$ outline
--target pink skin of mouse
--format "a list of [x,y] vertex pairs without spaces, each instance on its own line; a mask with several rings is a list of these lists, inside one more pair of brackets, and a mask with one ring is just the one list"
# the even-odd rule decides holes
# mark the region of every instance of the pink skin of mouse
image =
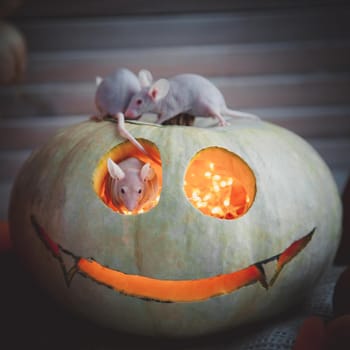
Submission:
[[209,117],[217,118],[220,126],[229,125],[224,118],[225,115],[232,117],[247,118],[256,120],[260,118],[253,114],[232,110],[227,107],[224,97],[217,87],[207,79],[199,75],[193,74],[183,74],[175,76],[169,79],[160,79],[153,83],[152,74],[146,70],[139,71],[139,79],[141,86],[141,90],[132,97],[130,102],[125,111],[125,117],[132,119],[138,119],[144,113],[150,112],[157,114],[157,123],[161,124],[165,121],[181,113],[185,113],[196,116]]
[[131,100],[132,96],[141,90],[141,86],[138,78],[128,69],[123,68],[116,71],[104,79],[100,77],[96,78],[97,89],[95,95],[95,103],[99,114],[91,118],[96,121],[101,121],[104,117],[109,116],[118,120],[118,132],[122,137],[127,139],[138,149],[145,154],[147,153],[143,146],[129,133],[125,127],[124,114],[123,114],[128,105]]
[[134,157],[130,157],[118,163],[114,162],[111,158],[108,158],[107,163],[108,172],[111,178],[109,182],[112,203],[118,208],[121,206],[126,208],[130,212],[136,212],[144,207],[148,203],[156,199],[158,192],[158,183],[156,174],[149,163],[145,163]]
[[108,115],[115,117],[119,112],[124,113],[132,97],[141,90],[141,86],[139,80],[134,73],[127,69],[123,68],[117,70],[105,78],[97,77],[96,80],[97,87],[95,95],[95,102],[99,115],[95,117],[101,120]]

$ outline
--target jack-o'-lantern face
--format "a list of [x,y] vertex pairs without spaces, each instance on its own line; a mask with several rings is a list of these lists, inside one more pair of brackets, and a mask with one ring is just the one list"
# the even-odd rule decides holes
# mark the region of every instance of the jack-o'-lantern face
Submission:
[[[99,295],[108,301],[101,312],[92,306],[93,312],[89,317],[103,319],[107,313],[117,329],[123,329],[122,321],[109,309],[115,303],[126,310],[141,329],[148,329],[148,325],[131,310],[138,309],[136,300],[164,302],[179,305],[194,305],[188,309],[181,308],[181,321],[188,325],[193,310],[207,314],[206,318],[215,317],[210,303],[223,303],[223,307],[240,316],[238,321],[225,321],[227,326],[251,319],[249,315],[242,316],[244,308],[250,308],[253,297],[256,309],[252,318],[264,317],[272,305],[287,305],[290,300],[296,299],[312,287],[326,264],[331,261],[339,236],[339,203],[334,184],[324,163],[307,144],[291,133],[265,123],[241,121],[230,127],[209,129],[178,127],[162,127],[139,123],[126,124],[148,152],[148,156],[143,155],[130,144],[117,139],[111,123],[84,123],[57,136],[53,141],[30,159],[14,191],[12,205],[13,226],[19,225],[13,220],[22,214],[29,227],[12,228],[15,233],[14,240],[22,256],[27,256],[34,271],[38,271],[42,263],[39,258],[33,258],[27,249],[30,244],[35,244],[36,249],[49,251],[53,265],[59,266],[60,276],[56,272],[53,293],[72,299],[79,310],[79,285],[84,283],[91,303],[96,304]],[[109,175],[106,163],[109,157],[117,163],[131,157],[150,163],[156,175],[158,193],[145,205],[132,212],[113,203]],[[187,334],[200,334],[201,330],[192,325]],[[176,334],[168,327],[164,334]],[[134,306],[128,306],[132,300],[136,301]],[[207,320],[209,330],[213,323]]]
[[[32,223],[40,239],[44,242],[46,246],[60,262],[67,286],[69,286],[74,275],[78,272],[94,281],[112,288],[119,292],[144,299],[167,302],[194,302],[232,292],[242,287],[259,281],[263,287],[267,288],[273,284],[285,264],[294,258],[308,243],[315,232],[315,227],[303,237],[293,243],[282,252],[234,272],[198,279],[177,281],[168,279],[164,280],[141,276],[126,274],[121,271],[103,266],[97,261],[75,256],[73,252],[61,249],[59,245],[51,240],[49,236],[32,215]],[[223,148],[215,147],[210,147],[200,151],[192,158],[184,176],[184,193],[190,203],[203,214],[216,218],[230,220],[236,219],[245,214],[254,202],[256,191],[256,180],[253,172],[247,164],[237,155]],[[100,160],[94,173],[93,180],[94,189],[103,202],[116,212],[126,215],[140,215],[156,207],[160,199],[162,184],[162,169],[160,156],[156,147],[147,141],[139,140],[150,155],[146,156],[135,150],[132,144],[125,142],[115,147]],[[129,212],[121,203],[119,207],[113,203],[110,185],[111,178],[108,173],[105,159],[111,157],[117,162],[129,157],[136,157],[151,164],[156,174],[154,181],[158,181],[158,192],[153,201],[147,203],[134,212]],[[65,267],[61,254],[69,254],[75,257],[75,262],[72,268]],[[273,272],[268,277],[263,265],[272,263],[275,267]]]

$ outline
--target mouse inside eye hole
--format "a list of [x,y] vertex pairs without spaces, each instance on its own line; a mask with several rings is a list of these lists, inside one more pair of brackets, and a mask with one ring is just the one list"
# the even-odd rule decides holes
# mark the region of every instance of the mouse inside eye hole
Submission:
[[118,163],[109,158],[107,161],[107,168],[109,176],[109,179],[107,183],[108,191],[108,195],[113,205],[124,213],[124,208],[126,208],[126,212],[136,214],[146,206],[149,203],[155,202],[158,195],[158,182],[156,174],[150,163],[146,163],[134,157],[130,157]]

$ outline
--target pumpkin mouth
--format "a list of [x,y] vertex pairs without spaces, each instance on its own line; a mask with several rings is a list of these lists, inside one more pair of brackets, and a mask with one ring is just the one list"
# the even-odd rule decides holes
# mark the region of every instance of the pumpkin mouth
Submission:
[[[231,293],[241,288],[259,282],[263,288],[267,289],[273,286],[285,265],[291,261],[306,247],[311,240],[316,229],[316,227],[300,239],[295,241],[282,252],[278,254],[253,264],[240,270],[229,273],[199,279],[189,280],[164,280],[137,275],[127,274],[116,269],[113,269],[103,265],[91,258],[80,257],[71,252],[52,240],[48,234],[38,223],[35,217],[31,215],[31,222],[36,233],[47,249],[60,264],[67,287],[70,286],[75,275],[79,274],[97,283],[105,286],[125,295],[138,298],[160,302],[197,302],[207,300],[214,297]],[[74,262],[72,267],[68,268],[63,258],[64,254],[70,256]]]

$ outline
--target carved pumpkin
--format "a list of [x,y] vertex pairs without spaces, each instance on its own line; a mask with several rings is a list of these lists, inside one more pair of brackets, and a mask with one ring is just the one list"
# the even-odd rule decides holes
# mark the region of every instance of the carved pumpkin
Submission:
[[[116,135],[114,124],[109,122],[85,122],[64,130],[31,156],[16,179],[12,194],[9,213],[10,229],[15,248],[37,279],[58,300],[73,310],[104,326],[139,334],[174,336],[200,335],[267,318],[284,310],[301,299],[316,283],[325,269],[333,260],[340,236],[341,207],[337,189],[329,170],[317,153],[301,138],[282,128],[264,122],[238,120],[228,127],[206,127],[162,126],[137,122],[125,124],[151,156],[147,157]],[[114,204],[111,198],[107,161],[109,157],[117,163],[129,157],[135,157],[150,164],[156,175],[159,193],[155,200],[139,210],[131,212]]]

